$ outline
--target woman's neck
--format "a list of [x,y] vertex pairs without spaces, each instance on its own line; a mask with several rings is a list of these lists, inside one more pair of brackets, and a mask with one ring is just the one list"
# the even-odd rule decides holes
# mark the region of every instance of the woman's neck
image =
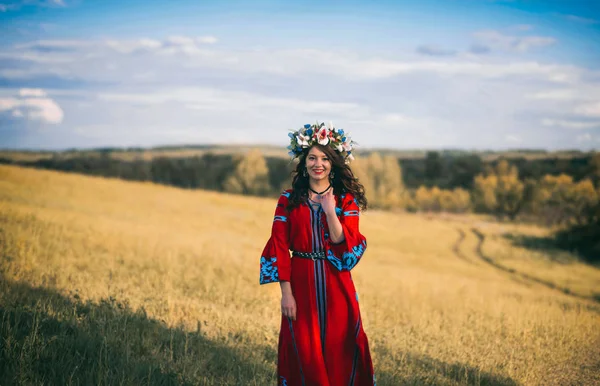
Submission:
[[321,192],[325,190],[330,186],[330,182],[329,179],[316,180],[310,179],[309,182],[309,187],[313,190],[317,192]]

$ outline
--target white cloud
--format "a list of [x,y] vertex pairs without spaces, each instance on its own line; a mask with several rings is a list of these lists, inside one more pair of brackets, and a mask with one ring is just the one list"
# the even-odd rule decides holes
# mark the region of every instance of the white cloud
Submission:
[[64,116],[63,109],[52,99],[46,96],[45,91],[38,89],[20,89],[18,97],[0,98],[0,112],[8,112],[12,117],[19,118],[26,118],[33,120],[54,124],[62,123]]
[[421,45],[417,47],[416,51],[421,54],[425,55],[434,56],[450,56],[454,55],[458,52],[457,51],[449,49],[444,48],[439,46],[431,45]]
[[586,143],[592,141],[592,137],[591,134],[587,133],[586,133],[576,136],[576,141],[578,142],[582,142]]
[[[215,36],[208,36],[192,37],[186,36],[170,36],[162,40],[146,38],[134,39],[80,40],[40,40],[24,43],[16,44],[12,56],[41,63],[49,63],[70,62],[73,56],[81,56],[92,59],[110,56],[114,52],[123,55],[139,54],[164,55],[183,53],[190,55],[197,55],[202,53],[205,46],[215,44],[218,40]],[[11,55],[5,52],[1,56]]]
[[567,14],[568,15],[561,15],[567,20],[583,24],[595,24],[600,23],[599,21],[594,19],[583,17],[580,16]]
[[516,52],[526,52],[532,49],[548,46],[556,43],[556,39],[551,37],[537,36],[515,36],[507,35],[495,30],[484,30],[474,33],[473,35],[478,45],[484,46],[494,50],[498,50]]
[[216,37],[212,36],[205,36],[203,37],[197,37],[196,40],[198,43],[207,44],[215,44],[218,40]]
[[24,6],[54,7],[66,7],[67,5],[64,0],[14,0],[7,3],[0,4],[0,12],[6,12],[20,9]]
[[175,103],[188,109],[200,111],[226,111],[231,112],[266,111],[273,109],[310,114],[338,114],[350,117],[355,116],[364,116],[369,113],[364,107],[354,103],[344,103],[319,100],[307,100],[296,98],[274,98],[250,92],[232,91],[225,91],[216,89],[195,87],[186,87],[174,89],[158,90],[153,93],[101,93],[97,96],[101,100],[124,103],[135,103],[136,105],[153,106],[163,105],[167,103]]
[[575,110],[575,113],[588,117],[600,118],[600,101],[596,102],[579,105]]
[[569,101],[577,98],[578,94],[578,90],[572,89],[557,89],[555,90],[549,90],[538,92],[528,95],[528,97],[532,99],[545,100],[565,101]]
[[19,90],[19,96],[22,97],[44,97],[47,95],[45,91],[41,89],[30,89],[24,88]]
[[15,47],[18,50],[22,50],[40,48],[55,49],[64,50],[68,49],[71,50],[82,49],[93,45],[93,41],[85,40],[50,40],[42,39],[24,43],[16,44]]
[[515,143],[521,143],[522,141],[522,140],[518,135],[510,134],[505,136],[505,140],[508,142]]
[[552,127],[557,127],[569,129],[587,129],[591,128],[600,127],[600,121],[582,121],[562,119],[552,119],[546,118],[541,121],[542,125]]
[[[161,66],[178,71],[188,69],[195,73],[209,69],[221,71],[234,71],[240,73],[262,73],[287,76],[312,75],[322,74],[351,80],[388,78],[415,73],[429,73],[443,76],[454,75],[473,76],[483,78],[499,78],[513,76],[535,77],[557,83],[568,83],[579,77],[583,70],[574,66],[546,64],[533,61],[519,62],[496,59],[483,60],[466,57],[441,58],[423,61],[418,58],[388,59],[361,56],[356,53],[301,49],[269,50],[263,49],[233,50],[213,49],[199,43],[197,38],[174,36],[161,41],[152,39],[93,41],[54,41],[42,40],[19,45],[13,50],[0,52],[0,57],[30,61],[38,65],[26,70],[5,69],[1,71],[4,77],[22,78],[26,71],[37,73],[45,71],[58,75],[65,72],[70,76],[100,79],[109,75],[104,73],[94,73],[101,63],[127,62],[132,72],[137,71],[139,67],[146,68],[151,60],[153,67]],[[134,73],[129,73],[126,77],[132,77]]]
[[109,48],[121,54],[126,54],[137,53],[146,51],[148,52],[152,52],[163,47],[163,43],[156,40],[144,38],[145,39],[127,40],[109,40],[102,42],[93,42],[94,45],[89,48],[95,49],[93,48]]
[[170,36],[172,37],[168,37],[165,41],[167,44],[174,45],[195,45],[196,41],[192,37],[182,36]]
[[[411,52],[383,57],[371,56],[345,50],[239,48],[223,47],[193,36],[172,36],[161,39],[75,40],[38,40],[12,48],[0,48],[0,58],[25,61],[24,67],[0,69],[0,76],[31,85],[40,79],[57,83],[75,81],[81,96],[67,96],[65,88],[46,90],[69,113],[68,128],[102,127],[106,131],[94,133],[96,139],[106,138],[104,143],[150,144],[213,140],[202,130],[217,130],[225,141],[248,139],[257,142],[279,143],[278,129],[319,119],[332,120],[353,131],[367,133],[361,141],[364,146],[410,147],[439,146],[496,148],[513,144],[555,147],[574,146],[574,136],[568,145],[561,138],[566,129],[584,129],[595,113],[593,104],[600,100],[599,73],[578,66],[492,55],[485,56],[462,54],[424,57]],[[23,118],[36,116],[21,107],[13,106],[8,111],[16,118],[22,110]],[[39,91],[22,91],[27,96],[45,97]],[[251,135],[264,129],[269,133],[259,138]],[[13,103],[19,90],[7,97]]]
[[392,113],[388,114],[387,114],[382,117],[382,121],[385,123],[395,125],[401,124],[414,123],[414,119],[409,117],[402,114]]

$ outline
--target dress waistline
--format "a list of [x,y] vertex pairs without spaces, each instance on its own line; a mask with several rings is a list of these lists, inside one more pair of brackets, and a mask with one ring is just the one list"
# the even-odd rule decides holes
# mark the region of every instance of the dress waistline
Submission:
[[312,259],[313,261],[316,260],[325,260],[327,254],[323,251],[317,252],[304,252],[292,251],[292,256],[303,258]]

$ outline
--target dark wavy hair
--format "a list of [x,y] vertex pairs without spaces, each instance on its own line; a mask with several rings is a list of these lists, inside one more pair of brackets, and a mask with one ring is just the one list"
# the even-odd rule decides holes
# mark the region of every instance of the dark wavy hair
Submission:
[[306,168],[306,158],[311,148],[315,147],[324,153],[329,159],[331,163],[331,170],[334,174],[334,178],[331,182],[333,189],[334,195],[340,195],[346,193],[351,193],[355,198],[359,206],[363,210],[367,210],[367,200],[364,187],[354,175],[349,166],[345,162],[342,155],[329,146],[325,146],[316,144],[304,150],[303,153],[299,158],[299,162],[296,168],[292,173],[292,191],[288,200],[288,205],[286,209],[289,211],[308,200],[309,177],[304,175]]

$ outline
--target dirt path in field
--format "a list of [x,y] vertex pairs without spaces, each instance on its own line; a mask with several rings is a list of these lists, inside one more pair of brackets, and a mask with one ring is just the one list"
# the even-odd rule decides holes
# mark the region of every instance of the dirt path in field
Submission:
[[[564,294],[581,299],[590,300],[600,303],[600,299],[590,296],[585,296],[572,292],[569,288],[557,286],[556,284],[530,275],[502,265],[498,263],[488,256],[483,251],[483,245],[485,241],[486,235],[476,228],[472,228],[471,231],[478,238],[478,243],[475,249],[476,255],[484,262],[496,269],[504,272],[510,275],[526,282],[539,284],[553,290],[562,292]],[[460,243],[464,239],[464,235],[459,241]]]
[[461,245],[465,239],[466,238],[466,234],[464,230],[459,228],[456,228],[457,232],[459,233],[459,237],[452,247],[452,250],[455,255],[462,260],[470,264],[474,264],[472,260],[468,259],[462,252],[461,249]]

